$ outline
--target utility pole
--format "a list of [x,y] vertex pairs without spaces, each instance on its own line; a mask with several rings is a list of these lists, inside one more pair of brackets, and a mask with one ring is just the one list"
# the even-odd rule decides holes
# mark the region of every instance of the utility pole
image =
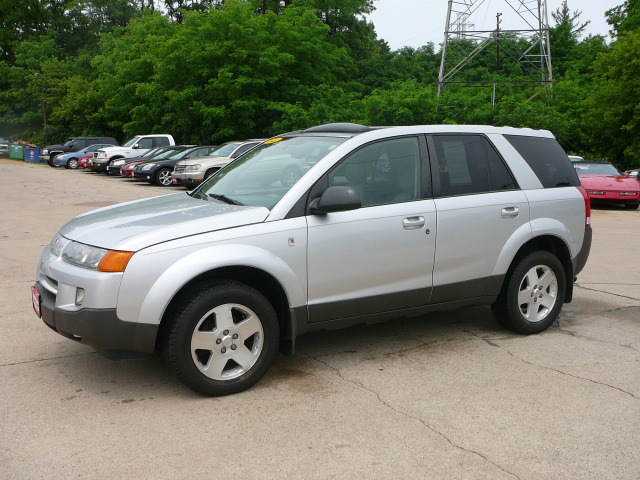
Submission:
[[47,144],[46,132],[47,128],[46,102],[45,93],[44,82],[44,78],[38,72],[34,72],[34,76],[36,79],[41,78],[41,91],[42,95],[43,117],[43,135],[45,144]]
[[[486,17],[489,2],[485,0],[449,0],[447,13],[438,83],[438,100],[445,88],[451,85],[482,87],[492,87],[492,104],[495,103],[496,86],[503,84],[520,85],[524,88],[538,85],[538,90],[529,98],[531,99],[543,92],[551,97],[552,81],[552,73],[547,4],[547,0],[497,0],[509,10],[509,19],[501,13],[496,14],[496,30],[476,28],[476,17]],[[518,63],[522,78],[506,78],[502,79],[490,78],[469,80],[460,74],[477,56],[494,43],[496,44],[496,74],[501,75],[506,60]],[[503,29],[501,25],[506,18],[509,26]],[[528,41],[527,47],[522,47],[520,40]]]

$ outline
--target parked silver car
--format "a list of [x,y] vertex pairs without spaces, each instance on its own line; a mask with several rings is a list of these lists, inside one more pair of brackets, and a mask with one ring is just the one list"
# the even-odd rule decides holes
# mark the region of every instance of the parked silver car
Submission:
[[243,154],[264,141],[264,139],[257,139],[245,141],[229,142],[222,145],[205,157],[200,157],[192,159],[188,159],[178,162],[175,166],[172,175],[172,183],[175,185],[184,185],[188,187],[192,187],[197,185],[214,174],[219,170]]
[[[49,327],[69,338],[92,346],[105,355],[117,356],[160,351],[170,369],[190,388],[205,395],[225,395],[246,389],[263,377],[279,348],[293,352],[297,336],[311,331],[411,316],[467,305],[491,305],[497,320],[507,328],[522,334],[540,333],[553,323],[564,304],[572,300],[574,279],[586,263],[591,243],[590,202],[564,151],[550,132],[526,129],[452,125],[372,128],[353,124],[329,124],[272,138],[233,162],[190,193],[178,193],[104,208],[75,218],[62,227],[42,253],[32,290],[33,308]],[[275,179],[267,165],[297,163],[308,167],[296,182]]]

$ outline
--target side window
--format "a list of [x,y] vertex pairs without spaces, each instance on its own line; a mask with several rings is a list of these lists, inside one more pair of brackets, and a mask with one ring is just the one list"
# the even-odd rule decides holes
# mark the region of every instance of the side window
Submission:
[[139,149],[149,149],[153,147],[153,142],[152,138],[143,138],[139,140],[137,144]]
[[[164,137],[153,137],[153,144],[152,146],[160,146],[169,145],[169,141],[168,138]],[[151,148],[151,146],[148,147],[144,147],[147,148]]]
[[490,189],[491,191],[510,190],[517,189],[518,187],[511,174],[494,148],[486,139],[483,139],[483,144],[488,166]]
[[352,187],[359,195],[363,206],[381,205],[408,201],[421,198],[421,183],[419,145],[416,137],[381,141],[365,146],[348,157],[328,174],[328,186],[337,186],[342,185]]
[[487,164],[485,160],[483,144],[483,137],[474,135],[435,135],[433,139],[436,151],[440,183],[440,196],[446,196],[485,192],[490,191]]
[[557,141],[553,138],[519,136],[515,135],[503,135],[524,159],[534,172],[540,181],[544,188],[548,188],[568,186],[580,186],[580,181],[578,176],[566,154]]
[[236,158],[247,151],[252,148],[257,144],[255,143],[249,143],[251,144],[246,144],[238,148],[231,156],[231,158]]

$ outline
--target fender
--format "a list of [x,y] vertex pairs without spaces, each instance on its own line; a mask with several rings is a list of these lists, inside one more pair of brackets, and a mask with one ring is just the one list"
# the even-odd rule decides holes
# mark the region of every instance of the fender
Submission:
[[532,238],[532,233],[531,222],[527,222],[519,227],[509,238],[505,244],[499,256],[493,271],[493,276],[500,275],[505,276],[518,250]]
[[[148,324],[159,324],[162,317],[170,302],[179,290],[192,279],[200,275],[222,267],[251,267],[262,270],[271,275],[282,285],[291,308],[307,304],[304,286],[307,281],[302,281],[294,272],[290,265],[272,252],[259,247],[242,244],[227,244],[208,247],[188,254],[173,263],[155,280],[146,294],[138,290],[139,298],[145,298],[136,316],[131,309],[121,308],[120,298],[118,304],[118,315],[122,320]],[[147,261],[152,263],[154,255],[150,254]],[[125,281],[120,288],[126,288]]]
[[[519,249],[529,241],[538,237],[547,235],[555,237],[559,239],[566,245],[569,252],[572,252],[571,246],[575,247],[576,243],[573,235],[567,226],[557,220],[549,218],[542,218],[540,219],[535,219],[516,230],[506,243],[499,257],[493,272],[494,275],[504,275],[507,271]],[[572,253],[572,257],[576,255]]]

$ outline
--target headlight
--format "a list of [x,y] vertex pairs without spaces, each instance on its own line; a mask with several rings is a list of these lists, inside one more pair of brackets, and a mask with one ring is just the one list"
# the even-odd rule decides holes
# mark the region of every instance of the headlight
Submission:
[[123,165],[125,162],[125,160],[123,159],[119,160],[116,160],[112,162],[112,165],[115,166]]
[[202,166],[199,164],[195,164],[197,165],[189,165],[186,167],[186,171],[196,171]]
[[151,163],[153,164],[145,164],[142,168],[143,171],[149,170],[157,165],[155,164]]
[[62,236],[58,232],[53,238],[49,245],[51,253],[58,258],[62,252],[64,248],[70,241]]
[[64,249],[61,257],[63,261],[81,267],[96,270],[98,267],[102,259],[106,254],[107,250],[71,241]]
[[42,152],[44,154],[48,154],[48,149],[43,149]]
[[50,244],[50,249],[53,255],[61,258],[64,262],[84,268],[106,272],[123,272],[128,262],[135,252],[108,250],[87,245],[66,239],[58,233],[55,235]]

